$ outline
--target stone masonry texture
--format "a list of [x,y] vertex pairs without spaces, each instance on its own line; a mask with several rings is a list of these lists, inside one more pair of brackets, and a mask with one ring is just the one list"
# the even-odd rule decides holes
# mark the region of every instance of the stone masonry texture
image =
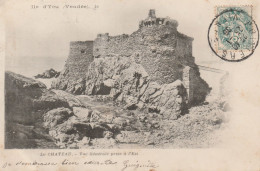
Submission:
[[94,41],[78,42],[71,42],[69,58],[66,62],[64,69],[56,81],[52,85],[53,88],[61,89],[75,94],[102,95],[110,96],[112,100],[125,105],[130,109],[134,108],[147,109],[160,113],[166,116],[172,115],[176,119],[187,106],[202,103],[210,90],[208,85],[200,76],[199,70],[192,55],[192,44],[193,38],[187,36],[177,31],[178,22],[169,18],[157,18],[155,14],[155,10],[150,10],[147,18],[139,22],[139,29],[128,36],[126,34],[115,36],[111,36],[107,33],[103,34],[98,34]]

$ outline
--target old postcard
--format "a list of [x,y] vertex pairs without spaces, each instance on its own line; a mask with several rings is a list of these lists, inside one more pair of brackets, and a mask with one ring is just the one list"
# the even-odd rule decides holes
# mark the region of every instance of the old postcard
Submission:
[[1,74],[0,79],[1,102],[0,133],[0,170],[42,171],[49,170],[76,171],[80,170],[95,171],[190,171],[223,170],[260,171],[260,165],[260,52],[259,45],[260,3],[255,0],[244,0],[240,1],[226,0],[181,0],[34,0],[1,0],[0,5],[0,30],[1,34],[0,49]]

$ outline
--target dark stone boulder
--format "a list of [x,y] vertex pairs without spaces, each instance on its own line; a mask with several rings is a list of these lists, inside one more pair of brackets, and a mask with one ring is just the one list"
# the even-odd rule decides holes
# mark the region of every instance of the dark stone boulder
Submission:
[[57,78],[60,74],[61,73],[57,71],[51,68],[51,69],[45,71],[41,74],[36,74],[38,75],[34,76],[36,79],[39,78],[55,78],[53,77]]
[[[67,96],[55,91],[47,90],[45,85],[39,81],[29,78],[23,76],[12,72],[7,71],[5,74],[5,130],[5,144],[6,148],[37,148],[39,142],[44,144],[44,146],[49,146],[45,148],[55,148],[56,146],[46,131],[43,127],[43,117],[46,112],[48,112],[45,118],[47,121],[47,116],[54,112],[58,113],[50,123],[54,123],[55,122],[60,123],[68,117],[67,115],[70,115],[73,106],[80,106],[83,105],[68,95]],[[41,130],[36,132],[35,130]]]
[[42,83],[38,81],[25,77],[21,75],[10,72],[6,72],[5,75],[5,104],[6,120],[9,121],[7,120],[15,121],[23,123],[29,123],[34,122],[37,116],[35,116],[33,111],[34,105],[34,101],[35,99],[39,99],[47,90],[46,91],[46,86]]
[[57,108],[49,111],[45,114],[44,115],[44,126],[47,128],[52,128],[59,124],[60,124],[66,121],[69,117],[73,115],[73,113],[70,109],[62,107],[61,108]]

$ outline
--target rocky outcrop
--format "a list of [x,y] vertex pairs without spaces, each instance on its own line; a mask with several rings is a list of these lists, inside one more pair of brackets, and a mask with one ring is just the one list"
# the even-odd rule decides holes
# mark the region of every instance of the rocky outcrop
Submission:
[[39,99],[46,91],[46,86],[42,83],[38,81],[25,77],[21,75],[10,72],[6,72],[5,75],[5,102],[6,120],[8,121],[10,120],[25,123],[32,123],[38,116],[38,114],[36,110],[33,111],[35,103],[35,99]]
[[41,74],[37,74],[37,75],[33,77],[37,79],[38,78],[48,78],[46,79],[51,78],[55,78],[53,77],[57,78],[60,74],[60,72],[56,71],[55,70],[51,68],[52,69],[47,70]]
[[146,109],[150,111],[162,114],[165,118],[172,119],[176,119],[186,107],[187,93],[181,81],[177,79],[174,83],[160,85],[157,82],[151,81],[149,75],[141,65],[134,62],[133,58],[123,57],[111,57],[109,58],[101,58],[95,59],[93,63],[92,62],[89,68],[89,72],[87,74],[86,89],[85,93],[89,95],[109,95],[111,99],[128,109]]
[[10,72],[5,72],[5,123],[6,129],[5,148],[35,148],[44,146],[48,146],[45,148],[57,148],[54,142],[54,138],[49,135],[44,126],[51,127],[64,122],[73,112],[69,112],[73,107],[78,106],[84,106],[81,102],[73,96],[68,93],[57,90],[52,91],[46,89],[46,86],[42,83],[33,79],[25,77],[21,75]]
[[42,96],[47,92],[46,87],[43,83],[34,80],[15,73],[10,72],[6,72],[5,75],[5,148],[37,148],[37,143],[43,143],[50,148],[55,148],[56,146],[52,141],[52,139],[44,130],[35,128],[44,111],[38,110],[46,103],[39,101]]
[[[204,106],[191,109],[192,114],[186,115],[177,120],[175,120],[180,114],[185,105],[184,101],[186,93],[181,81],[178,80],[170,84],[159,85],[149,79],[144,69],[137,64],[133,63],[129,64],[128,58],[123,59],[117,58],[111,58],[110,62],[101,58],[95,61],[99,67],[90,67],[92,77],[100,81],[94,82],[86,82],[88,86],[94,85],[85,93],[96,94],[100,94],[95,96],[80,95],[76,96],[61,90],[47,90],[43,84],[39,82],[11,72],[6,72],[5,93],[6,100],[5,127],[5,148],[103,148],[124,147],[124,145],[129,144],[147,147],[163,146],[168,143],[177,142],[186,142],[191,137],[194,139],[206,136],[208,132],[212,131],[224,121],[221,111],[214,106],[210,107]],[[110,76],[100,73],[100,67],[105,70],[110,70]],[[111,104],[111,98],[116,103],[120,104],[119,106]],[[114,62],[121,65],[109,65]],[[198,120],[202,121],[201,125],[197,124]],[[109,100],[105,103],[100,100]],[[202,116],[208,115],[203,120]],[[140,110],[134,110],[137,106]],[[183,135],[179,132],[183,131]]]
[[52,128],[59,124],[63,123],[66,120],[72,115],[72,111],[70,109],[62,107],[63,108],[59,108],[48,111],[45,115],[44,113],[44,126],[47,128]]
[[[81,100],[77,97],[61,90],[47,90],[45,85],[42,83],[15,73],[10,72],[6,72],[5,77],[5,106],[6,104],[5,123],[6,128],[5,139],[5,148],[57,148],[57,146],[61,148],[78,148],[84,146],[86,147],[92,144],[114,145],[116,141],[111,139],[118,133],[119,129],[124,129],[129,123],[126,119],[120,118],[116,112],[111,112],[111,108],[101,106],[99,107],[92,103],[93,98],[85,98]],[[107,141],[111,143],[106,143]]]

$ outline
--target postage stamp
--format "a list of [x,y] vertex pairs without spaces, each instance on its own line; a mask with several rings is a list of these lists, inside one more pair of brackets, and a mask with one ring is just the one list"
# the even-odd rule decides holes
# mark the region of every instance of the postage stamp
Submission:
[[258,28],[253,18],[252,11],[254,6],[231,6],[233,7],[227,6],[219,6],[215,8],[215,13],[216,17],[213,19],[208,31],[208,38],[209,44],[213,52],[222,59],[227,61],[236,62],[246,59],[253,54],[258,44],[259,34]]

